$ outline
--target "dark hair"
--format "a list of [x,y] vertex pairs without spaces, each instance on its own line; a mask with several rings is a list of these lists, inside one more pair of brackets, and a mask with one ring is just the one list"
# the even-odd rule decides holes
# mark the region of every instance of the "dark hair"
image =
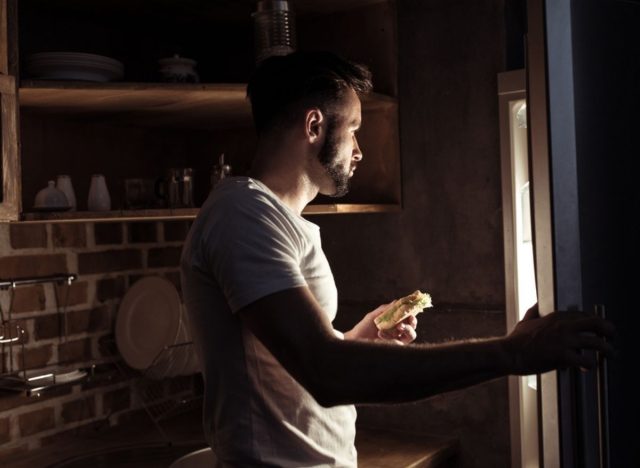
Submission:
[[258,134],[282,124],[286,125],[299,117],[300,113],[311,107],[317,107],[326,114],[332,115],[336,105],[341,99],[347,89],[351,88],[359,95],[367,94],[372,88],[371,73],[365,66],[349,61],[329,52],[309,52],[297,51],[284,56],[272,56],[260,63],[250,80],[247,89],[247,95],[251,103],[254,123]]

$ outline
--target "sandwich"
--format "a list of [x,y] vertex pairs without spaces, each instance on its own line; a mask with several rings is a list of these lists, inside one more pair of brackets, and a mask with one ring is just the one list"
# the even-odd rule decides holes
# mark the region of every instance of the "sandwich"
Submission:
[[431,295],[424,293],[417,289],[415,292],[392,302],[386,310],[374,319],[375,324],[379,330],[389,330],[410,316],[414,316],[423,311],[424,308],[432,307]]

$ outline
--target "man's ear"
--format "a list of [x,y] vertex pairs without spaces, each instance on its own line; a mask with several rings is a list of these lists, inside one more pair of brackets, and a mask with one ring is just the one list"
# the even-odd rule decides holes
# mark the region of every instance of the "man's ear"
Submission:
[[319,140],[323,132],[322,128],[324,124],[325,118],[321,110],[317,108],[314,108],[307,111],[305,115],[305,133],[306,137],[310,143],[314,143]]

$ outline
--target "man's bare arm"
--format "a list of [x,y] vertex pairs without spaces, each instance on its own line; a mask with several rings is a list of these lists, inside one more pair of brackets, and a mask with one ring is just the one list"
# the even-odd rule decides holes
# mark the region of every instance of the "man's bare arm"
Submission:
[[592,364],[579,350],[586,349],[610,352],[609,346],[598,336],[612,333],[608,324],[594,317],[573,314],[552,314],[543,318],[529,317],[518,325],[510,336],[499,338],[448,343],[441,345],[416,345],[400,346],[378,342],[341,340],[334,335],[331,325],[308,289],[301,287],[279,292],[263,298],[242,309],[239,314],[245,324],[283,365],[320,403],[326,406],[349,403],[396,402],[415,400],[509,374],[525,374],[543,372],[558,367],[579,366],[588,367]]

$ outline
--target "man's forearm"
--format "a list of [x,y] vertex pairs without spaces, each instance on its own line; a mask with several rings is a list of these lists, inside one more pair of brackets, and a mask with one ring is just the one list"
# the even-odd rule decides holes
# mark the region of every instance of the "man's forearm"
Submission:
[[375,403],[412,401],[446,391],[457,389],[506,375],[511,371],[511,360],[505,348],[503,338],[497,338],[435,345],[418,345],[400,346],[382,343],[328,340],[321,352],[313,361],[313,376],[309,376],[309,389],[322,404],[328,406],[346,403]]

